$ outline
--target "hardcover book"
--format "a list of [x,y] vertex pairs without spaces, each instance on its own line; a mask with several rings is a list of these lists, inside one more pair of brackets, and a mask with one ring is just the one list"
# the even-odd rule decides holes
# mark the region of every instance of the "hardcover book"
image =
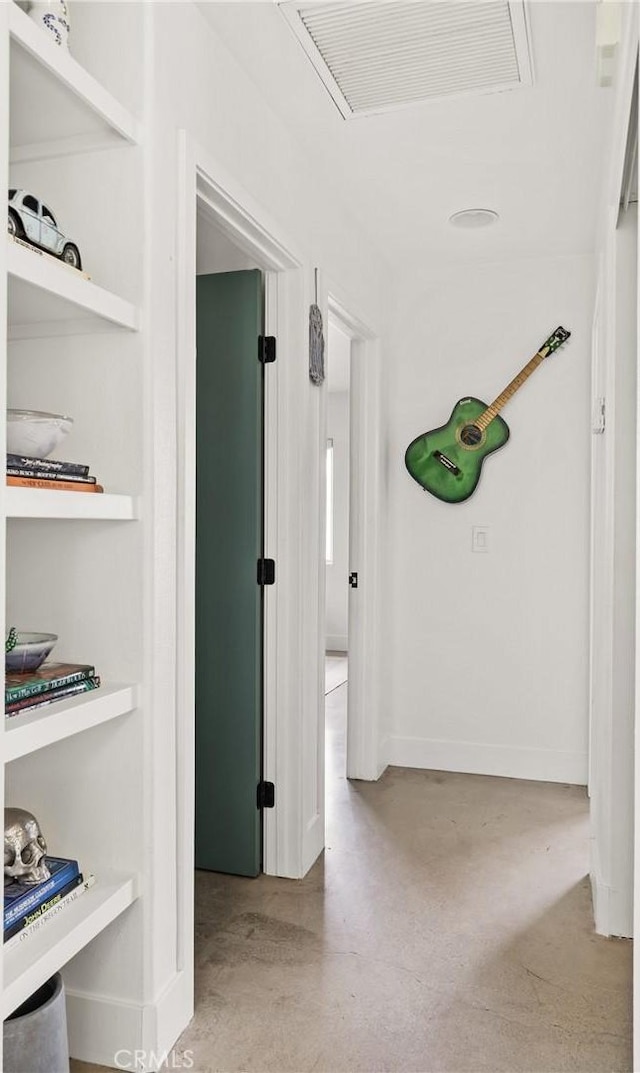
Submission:
[[63,479],[48,479],[14,476],[6,476],[6,482],[8,486],[48,489],[64,491],[104,493],[103,486],[82,481],[67,481]]
[[19,932],[42,918],[48,912],[59,904],[64,898],[78,887],[83,881],[83,875],[80,873],[54,894],[47,897],[36,906],[31,908],[21,915],[12,923],[5,927],[3,941],[6,942]]
[[90,874],[68,893],[58,902],[54,904],[42,915],[35,919],[29,924],[21,928],[10,937],[5,940],[4,950],[8,951],[17,945],[28,941],[34,936],[38,934],[41,928],[45,927],[67,908],[92,887],[96,880],[94,875]]
[[35,709],[62,699],[67,699],[83,693],[97,689],[100,685],[100,676],[93,676],[73,684],[20,700],[5,706],[5,716],[8,717]]
[[62,687],[95,676],[95,670],[94,666],[52,661],[43,663],[38,670],[24,673],[16,672],[5,674],[5,703],[10,704],[25,698]]
[[92,484],[96,484],[96,477],[91,475],[80,475],[43,470],[34,468],[26,469],[11,466],[7,466],[7,476],[19,477],[43,480],[49,482],[63,480],[67,482]]
[[31,911],[43,902],[54,895],[80,874],[77,860],[46,856],[45,861],[51,874],[49,878],[36,885],[26,885],[14,879],[4,884],[4,906],[3,925],[4,929],[14,923],[24,914]]
[[76,475],[85,478],[89,473],[89,466],[77,463],[52,459],[42,459],[7,453],[7,469],[12,468],[23,470],[38,470],[61,475]]

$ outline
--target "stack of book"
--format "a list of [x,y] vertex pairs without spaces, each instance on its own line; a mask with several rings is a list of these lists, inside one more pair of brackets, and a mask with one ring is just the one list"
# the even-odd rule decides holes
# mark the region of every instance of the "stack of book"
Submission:
[[73,902],[93,884],[95,878],[91,875],[85,879],[76,860],[46,856],[45,860],[50,872],[50,878],[35,885],[26,885],[17,879],[11,880],[5,877],[3,931],[5,949],[31,937],[45,923]]
[[5,677],[5,715],[9,716],[28,711],[50,703],[98,688],[100,684],[100,678],[96,675],[94,666],[57,662],[45,662],[36,671],[7,673]]
[[34,458],[11,454],[7,454],[7,485],[22,487],[54,489],[58,490],[100,493],[104,491],[102,485],[98,484],[95,476],[89,475],[89,466],[73,462]]

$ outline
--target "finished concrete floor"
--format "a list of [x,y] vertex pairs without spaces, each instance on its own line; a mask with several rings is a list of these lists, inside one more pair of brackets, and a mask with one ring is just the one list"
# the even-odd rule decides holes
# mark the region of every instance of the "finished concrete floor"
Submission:
[[[254,880],[201,872],[196,877],[196,1015],[180,1039],[171,1068],[180,1068],[181,1055],[192,1060],[195,1073],[262,1071],[269,1073],[565,1073],[622,1073],[631,1069],[631,943],[594,935],[587,868],[587,802],[584,789],[572,786],[408,769],[389,769],[377,784],[348,783],[344,776],[345,684],[327,695],[327,849],[304,881],[291,881],[262,876]],[[91,1073],[99,1068],[73,1062],[73,1073]]]

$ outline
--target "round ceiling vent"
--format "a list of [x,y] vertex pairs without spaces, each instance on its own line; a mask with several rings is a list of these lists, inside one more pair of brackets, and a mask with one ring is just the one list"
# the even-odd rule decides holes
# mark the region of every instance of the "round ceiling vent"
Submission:
[[483,208],[477,208],[473,209],[467,209],[459,211],[450,216],[449,221],[453,226],[468,229],[475,229],[489,226],[497,222],[499,218],[498,213],[492,210]]

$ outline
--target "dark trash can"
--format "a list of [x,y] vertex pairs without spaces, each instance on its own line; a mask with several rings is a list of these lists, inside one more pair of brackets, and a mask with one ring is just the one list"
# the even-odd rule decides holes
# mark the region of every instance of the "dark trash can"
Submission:
[[55,974],[6,1019],[3,1026],[3,1073],[69,1073],[69,1061],[65,996],[61,974]]

